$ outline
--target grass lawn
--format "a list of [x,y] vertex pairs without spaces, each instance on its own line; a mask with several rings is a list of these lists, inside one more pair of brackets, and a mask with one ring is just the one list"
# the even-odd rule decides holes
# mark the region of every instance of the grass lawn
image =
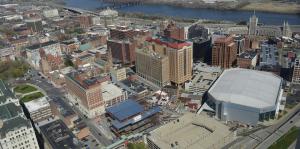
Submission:
[[297,138],[299,134],[300,130],[300,129],[296,127],[292,127],[289,131],[278,140],[272,145],[267,149],[285,149],[289,147]]
[[44,96],[44,94],[40,92],[35,92],[37,93],[34,93],[27,95],[22,98],[21,99],[22,102],[29,102],[30,101]]
[[127,147],[129,148],[127,149],[147,149],[145,144],[142,142],[138,142],[134,143],[128,143]]
[[16,86],[14,89],[15,92],[25,94],[25,93],[29,93],[35,91],[36,91],[38,90],[34,87],[26,84],[23,84]]

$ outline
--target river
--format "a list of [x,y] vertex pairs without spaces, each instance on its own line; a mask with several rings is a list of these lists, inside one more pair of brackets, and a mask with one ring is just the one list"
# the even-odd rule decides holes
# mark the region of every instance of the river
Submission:
[[[178,7],[165,5],[138,5],[136,6],[125,7],[118,9],[118,11],[125,12],[138,12],[147,14],[152,15],[157,15],[172,16],[186,18],[206,19],[213,20],[225,20],[237,22],[242,21],[248,21],[249,17],[254,13],[250,11],[241,11],[225,10],[203,9],[195,9]],[[265,12],[256,12],[256,15],[259,19],[259,23],[270,25],[282,25],[284,21],[288,21],[289,24],[296,25],[300,25],[300,14],[285,14]],[[97,8],[106,7],[109,5],[104,3],[100,0],[64,0],[67,6],[90,10],[96,10]]]

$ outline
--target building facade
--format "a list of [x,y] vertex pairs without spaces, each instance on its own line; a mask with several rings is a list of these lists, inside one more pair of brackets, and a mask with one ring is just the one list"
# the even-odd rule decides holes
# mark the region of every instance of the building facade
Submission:
[[293,74],[292,83],[299,84],[300,84],[300,59],[296,59],[294,65],[294,69]]
[[146,41],[146,45],[147,45],[149,49],[159,54],[167,56],[169,60],[169,66],[170,72],[169,70],[170,76],[170,81],[175,84],[178,85],[182,84],[192,78],[193,53],[193,51],[192,44],[187,42],[181,41],[176,40],[168,38],[158,38],[154,39],[149,37]]
[[66,82],[66,87],[73,100],[72,102],[76,104],[77,103],[79,108],[81,112],[87,116],[92,118],[99,115],[103,114],[105,109],[104,104],[105,104],[102,95],[101,83],[106,81],[110,78],[106,77],[100,77],[92,76],[89,74],[78,72],[71,72],[65,76]]
[[256,52],[254,51],[246,51],[240,54],[239,55],[237,58],[237,64],[240,68],[244,68],[249,69],[255,68],[256,64],[257,64],[257,60],[258,56]]
[[157,53],[153,52],[148,49],[137,49],[136,52],[136,70],[137,74],[146,79],[159,86],[164,86],[170,83],[169,64],[169,60],[167,56],[161,55]]
[[236,59],[237,53],[236,45],[232,36],[228,36],[224,37],[221,37],[215,40],[212,50],[212,65],[216,66],[220,66],[223,68],[230,68],[233,64]]
[[108,50],[111,50],[112,57],[114,61],[115,62],[129,65],[133,65],[135,60],[135,50],[136,44],[134,40],[135,32],[131,29],[126,26],[118,26],[118,27],[110,29],[110,36],[107,42],[107,46]]
[[37,123],[48,119],[52,117],[53,115],[51,109],[50,104],[47,99],[49,97],[42,97],[38,99],[37,99],[27,102],[24,103],[26,108],[28,111],[33,122]]

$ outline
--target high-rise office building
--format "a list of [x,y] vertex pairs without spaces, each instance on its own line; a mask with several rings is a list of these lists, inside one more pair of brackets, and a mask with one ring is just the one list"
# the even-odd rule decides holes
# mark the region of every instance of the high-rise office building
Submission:
[[295,61],[293,74],[292,83],[296,84],[300,84],[300,59],[296,59]]
[[128,28],[128,27],[121,26],[111,29],[110,30],[110,36],[107,42],[107,47],[110,51],[111,50],[112,57],[114,61],[119,63],[132,65],[133,63],[134,65],[135,57],[135,49],[136,45],[134,39],[133,41],[134,35],[135,35],[133,30]]
[[162,38],[155,38],[157,39],[149,38],[146,40],[148,43],[148,48],[157,53],[168,56],[169,61],[170,77],[170,81],[175,84],[178,85],[182,84],[192,78],[192,73],[193,55],[193,51],[192,44],[188,42],[181,41],[169,38],[164,38],[160,37]]
[[249,22],[249,30],[248,34],[251,35],[256,35],[257,29],[258,19],[255,14],[255,11],[254,14],[250,17]]
[[225,37],[221,37],[215,40],[212,50],[212,65],[219,66],[220,66],[223,68],[230,68],[235,60],[236,60],[237,54],[236,50],[236,45],[232,36],[227,36]]
[[108,49],[111,50],[113,61],[119,63],[130,65],[134,64],[135,58],[135,43],[129,40],[120,40],[108,39],[107,44]]
[[170,82],[169,65],[169,61],[168,57],[154,52],[148,49],[137,49],[136,52],[136,72],[142,77],[150,81],[159,86],[163,86],[168,84]]

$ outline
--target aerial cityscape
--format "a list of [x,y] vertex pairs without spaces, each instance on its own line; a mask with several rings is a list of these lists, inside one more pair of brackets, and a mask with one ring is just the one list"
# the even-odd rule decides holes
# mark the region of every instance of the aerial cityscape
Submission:
[[295,0],[0,0],[0,149],[300,149],[300,0]]

